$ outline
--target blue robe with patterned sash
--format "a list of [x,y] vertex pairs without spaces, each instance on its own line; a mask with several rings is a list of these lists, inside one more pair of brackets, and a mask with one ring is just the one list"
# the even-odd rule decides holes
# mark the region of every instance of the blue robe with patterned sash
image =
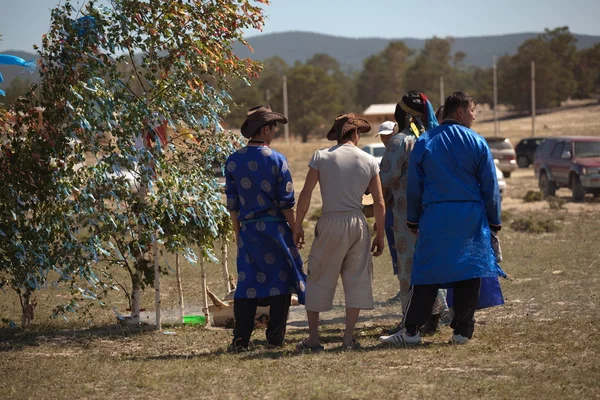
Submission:
[[300,304],[304,304],[305,284],[306,277],[302,269],[302,260],[294,243],[292,232],[282,212],[293,207],[295,203],[293,183],[287,160],[283,155],[265,146],[246,146],[233,154],[226,160],[226,193],[228,210],[238,213],[241,226],[238,241],[238,251],[237,260],[238,282],[234,298],[262,298],[285,294],[297,293]]

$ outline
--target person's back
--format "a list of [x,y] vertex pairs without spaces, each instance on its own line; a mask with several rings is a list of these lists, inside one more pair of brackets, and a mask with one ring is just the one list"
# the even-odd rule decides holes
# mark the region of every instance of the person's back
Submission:
[[497,204],[493,202],[498,192],[497,179],[495,172],[490,174],[490,167],[494,165],[492,156],[487,144],[483,138],[472,130],[454,122],[445,123],[423,135],[417,142],[411,154],[411,161],[417,168],[412,170],[423,174],[423,182],[422,203],[417,207],[425,207],[430,204],[444,202],[459,202],[463,201],[484,202],[487,212],[493,215],[496,211]]
[[380,227],[384,225],[385,211],[377,160],[356,147],[361,134],[370,131],[370,124],[365,120],[350,113],[337,116],[333,126],[327,135],[328,140],[336,140],[338,145],[315,152],[309,164],[309,169],[298,202],[298,211],[294,233],[294,241],[300,249],[304,243],[304,231],[302,224],[310,206],[310,199],[316,184],[320,185],[323,203],[322,212],[315,228],[315,235],[309,255],[306,294],[306,307],[309,326],[309,337],[298,344],[298,350],[315,350],[322,349],[318,332],[319,313],[331,310],[338,280],[341,275],[346,301],[346,327],[342,340],[344,349],[354,349],[356,345],[353,335],[356,322],[361,309],[372,309],[374,305],[372,290],[372,261],[370,249],[375,257],[382,254],[384,246],[383,230],[378,231],[371,246],[368,224],[362,210],[362,197],[368,187],[373,196],[375,218]]
[[338,144],[338,145],[315,152],[309,166],[319,171],[319,180],[323,204],[322,212],[341,212],[362,210],[362,198],[371,180],[378,172],[378,166],[375,158],[351,144]]
[[427,319],[437,292],[441,286],[453,288],[455,315],[451,325],[455,331],[450,342],[460,344],[467,343],[475,331],[474,313],[477,308],[483,279],[496,279],[502,272],[497,266],[491,243],[491,234],[501,229],[500,199],[494,162],[490,151],[483,139],[470,129],[475,118],[475,100],[463,92],[455,92],[446,99],[444,106],[444,121],[441,126],[420,137],[415,145],[409,162],[407,195],[408,199],[407,228],[419,235],[413,260],[411,282],[413,286],[411,301],[405,317],[405,331],[400,334],[399,340],[405,343],[420,343],[418,329]]

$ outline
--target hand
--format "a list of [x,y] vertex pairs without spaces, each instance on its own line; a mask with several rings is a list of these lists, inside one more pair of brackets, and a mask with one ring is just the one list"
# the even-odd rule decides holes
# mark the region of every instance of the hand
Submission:
[[412,234],[417,237],[418,237],[419,230],[417,229],[409,229]]
[[297,248],[300,250],[304,248],[305,240],[304,235],[304,231],[302,227],[303,226],[299,226],[294,229],[293,236],[293,240]]
[[376,236],[373,241],[371,249],[372,254],[375,258],[383,254],[384,246],[385,248],[385,243],[383,235],[376,235]]

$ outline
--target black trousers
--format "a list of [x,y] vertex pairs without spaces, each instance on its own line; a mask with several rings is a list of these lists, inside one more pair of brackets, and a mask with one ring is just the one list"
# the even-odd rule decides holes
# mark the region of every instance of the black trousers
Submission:
[[[459,334],[468,338],[472,337],[474,330],[475,323],[474,316],[479,297],[481,281],[480,277],[467,280],[455,282],[453,287],[454,291],[454,317],[450,325],[454,330],[454,334]],[[420,327],[425,324],[431,314],[437,294],[437,292],[441,285],[437,284],[429,285],[416,285],[411,288],[412,292],[407,309],[404,321],[404,325],[409,335],[415,335]]]
[[235,323],[233,343],[237,346],[247,347],[254,328],[254,324],[256,312],[258,306],[270,306],[268,326],[266,332],[266,338],[269,344],[277,346],[282,345],[284,341],[289,310],[291,302],[291,294],[287,294],[257,299],[235,299],[234,304],[234,311]]

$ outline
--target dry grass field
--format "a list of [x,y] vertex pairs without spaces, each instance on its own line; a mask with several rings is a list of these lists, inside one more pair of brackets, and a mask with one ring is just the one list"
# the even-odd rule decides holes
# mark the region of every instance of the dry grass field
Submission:
[[[263,329],[254,333],[254,351],[237,355],[225,352],[232,335],[230,330],[167,326],[168,335],[145,327],[129,330],[116,326],[113,310],[94,309],[94,321],[70,316],[69,321],[47,319],[53,306],[69,297],[63,290],[49,289],[39,292],[36,318],[30,330],[0,328],[0,398],[11,398],[223,398],[436,398],[457,395],[463,398],[520,398],[531,399],[564,398],[600,398],[600,222],[600,199],[587,196],[585,203],[570,203],[570,192],[561,188],[556,194],[567,202],[554,210],[546,201],[523,203],[526,191],[538,189],[531,169],[517,170],[510,179],[503,204],[505,228],[500,232],[505,259],[503,266],[511,278],[502,282],[507,305],[478,312],[475,338],[466,346],[447,346],[451,331],[447,326],[416,348],[397,348],[380,345],[377,339],[383,330],[397,323],[400,304],[385,301],[397,293],[398,283],[392,273],[388,252],[376,260],[374,284],[377,309],[362,314],[357,335],[363,349],[352,352],[340,352],[343,323],[343,298],[338,290],[334,311],[322,314],[325,352],[314,354],[298,354],[293,345],[308,334],[300,306],[293,311],[288,333],[288,343],[284,349],[266,350]],[[584,134],[600,135],[600,105],[538,116],[539,135]],[[273,144],[289,158],[298,192],[302,187],[307,163],[314,149],[329,145],[324,140],[301,144]],[[186,306],[199,307],[199,268],[185,264],[183,275]],[[502,121],[501,132],[516,144],[518,138],[529,136],[530,119]],[[0,317],[19,321],[18,298],[9,292],[0,295]],[[176,307],[175,277],[172,271],[162,279],[163,308]],[[556,230],[542,234],[517,229],[529,217],[534,225],[551,221]],[[217,266],[209,265],[209,285],[222,294],[221,276]],[[122,293],[112,293],[111,302],[123,313],[126,306]],[[492,123],[479,123],[473,128],[485,135],[493,134]],[[142,303],[150,310],[153,306],[153,290],[147,290]],[[320,200],[317,194],[310,214],[319,210]],[[365,138],[366,143],[377,139]]]

